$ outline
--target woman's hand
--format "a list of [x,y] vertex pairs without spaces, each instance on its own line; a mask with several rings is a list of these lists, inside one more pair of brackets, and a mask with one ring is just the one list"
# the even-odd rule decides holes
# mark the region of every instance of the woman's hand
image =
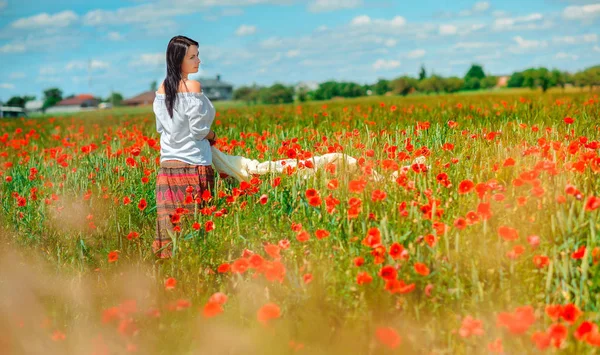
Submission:
[[206,138],[209,142],[212,147],[216,142],[216,139],[217,137],[215,132],[211,130],[207,136]]

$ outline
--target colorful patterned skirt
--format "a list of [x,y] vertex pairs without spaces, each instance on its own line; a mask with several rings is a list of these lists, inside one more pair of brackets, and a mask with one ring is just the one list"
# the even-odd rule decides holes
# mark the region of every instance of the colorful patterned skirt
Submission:
[[197,166],[174,160],[161,162],[156,181],[156,198],[157,214],[155,239],[152,246],[154,253],[160,258],[169,258],[172,254],[172,242],[170,234],[175,234],[186,214],[193,214],[196,206],[196,200],[201,201],[201,197],[204,191],[208,190],[212,193],[214,189],[214,171],[212,166]]

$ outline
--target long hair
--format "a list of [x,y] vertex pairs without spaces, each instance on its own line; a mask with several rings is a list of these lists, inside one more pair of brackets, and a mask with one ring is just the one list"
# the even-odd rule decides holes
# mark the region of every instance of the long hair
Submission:
[[182,62],[186,54],[189,47],[193,45],[198,46],[198,42],[184,36],[174,36],[169,42],[166,53],[167,74],[163,84],[166,96],[166,101],[165,101],[167,110],[171,118],[173,117],[173,110],[177,95],[179,84],[182,79]]

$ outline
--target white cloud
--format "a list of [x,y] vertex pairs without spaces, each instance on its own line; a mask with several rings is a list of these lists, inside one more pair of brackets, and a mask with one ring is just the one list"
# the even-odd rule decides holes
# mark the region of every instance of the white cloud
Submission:
[[[479,1],[474,4],[471,8],[472,9],[464,10],[460,11],[459,14],[461,16],[469,16],[483,13],[487,11],[490,7],[490,3],[487,1]],[[451,16],[451,12],[449,15]]]
[[458,29],[457,28],[455,25],[440,25],[439,28],[439,34],[444,35],[452,35],[456,34]]
[[115,41],[119,41],[123,39],[123,37],[119,32],[113,31],[114,32],[109,32],[107,36],[109,40]]
[[18,29],[32,29],[36,28],[59,27],[67,27],[76,22],[79,18],[77,14],[72,11],[68,10],[51,15],[47,13],[42,13],[29,17],[19,19],[15,21],[11,24],[12,27]]
[[353,26],[365,26],[369,25],[389,27],[396,28],[404,26],[406,22],[405,18],[401,16],[396,16],[390,20],[380,19],[372,19],[366,15],[361,15],[352,19],[350,24]]
[[12,72],[9,76],[10,79],[18,79],[25,78],[26,76],[26,74],[22,72]]
[[16,87],[13,84],[9,83],[0,83],[0,88],[5,89],[13,89]]
[[527,16],[515,17],[504,17],[496,19],[494,23],[494,29],[499,30],[510,30],[517,29],[524,26],[528,27],[528,23],[541,21],[543,19],[543,15],[539,13],[533,13]]
[[256,33],[256,26],[250,25],[242,25],[240,26],[239,26],[235,33],[238,36],[244,36],[251,35]]
[[401,65],[400,61],[394,60],[389,60],[379,59],[373,64],[373,68],[376,70],[389,70],[394,69],[400,66]]
[[[534,40],[527,40],[523,38],[520,36],[516,36],[512,39],[517,43],[517,48],[522,50],[526,50],[543,48],[547,47],[547,43],[546,41]],[[515,49],[514,46],[513,49]]]
[[283,40],[277,37],[271,37],[267,39],[260,42],[260,46],[263,48],[269,49],[276,48],[280,47],[283,43]]
[[509,15],[509,13],[505,11],[501,10],[496,10],[492,12],[492,15],[495,17],[508,17]]
[[595,3],[597,4],[592,4],[580,6],[569,6],[564,9],[562,14],[564,18],[571,20],[589,20],[594,18],[600,16],[600,3]]
[[110,11],[98,9],[90,11],[83,16],[84,25],[93,26],[119,25],[139,23],[140,24],[154,23],[157,21],[167,19],[179,15],[190,13],[187,9],[175,5],[171,6],[158,6],[155,4],[145,4],[137,6],[117,9]]
[[487,1],[482,1],[475,3],[473,7],[473,10],[477,12],[483,12],[489,9],[490,7],[490,3]]
[[555,58],[561,60],[563,59],[576,60],[580,57],[576,55],[563,52],[560,52],[555,55]]
[[371,19],[369,16],[365,15],[360,15],[362,16],[358,16],[352,19],[351,24],[352,25],[357,26],[370,24],[371,23]]
[[300,51],[298,50],[290,50],[286,52],[286,56],[289,58],[293,58],[298,56],[300,53]]
[[392,47],[396,46],[397,42],[396,40],[392,39],[388,39],[384,41],[384,45],[388,47]]
[[600,52],[600,46],[596,45],[595,45],[593,49],[594,51],[599,52]]
[[98,60],[85,61],[81,60],[74,60],[66,63],[65,69],[68,71],[89,69],[94,70],[100,70],[110,68],[110,63]]
[[106,69],[110,67],[110,64],[107,62],[102,61],[98,60],[92,60],[90,64],[90,66],[92,70],[97,69]]
[[133,66],[143,65],[148,66],[155,66],[166,65],[166,58],[164,53],[145,53],[140,56],[139,59],[137,58],[131,61],[129,65]]
[[310,12],[318,13],[319,12],[327,12],[344,9],[350,9],[359,7],[363,4],[363,0],[314,0],[309,4],[308,8]]
[[408,58],[415,59],[423,57],[426,53],[427,52],[423,49],[416,49],[412,51],[406,54],[407,59]]
[[589,33],[591,34],[585,34],[577,36],[570,36],[554,37],[553,40],[554,43],[563,44],[577,44],[584,43],[597,42],[598,40],[598,35],[594,33]]
[[85,69],[85,63],[82,61],[71,61],[66,64],[65,69],[69,71],[76,70],[81,70]]
[[493,42],[457,42],[453,47],[454,49],[461,50],[479,49],[486,48],[490,48],[499,46],[499,43]]
[[0,53],[21,53],[26,51],[26,47],[24,44],[20,43],[8,43],[1,47],[0,48]]

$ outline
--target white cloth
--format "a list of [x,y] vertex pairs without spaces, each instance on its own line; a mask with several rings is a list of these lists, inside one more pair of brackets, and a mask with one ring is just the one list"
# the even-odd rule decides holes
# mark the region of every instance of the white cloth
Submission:
[[[253,175],[263,175],[269,173],[275,173],[282,174],[287,167],[297,168],[299,162],[303,162],[305,166],[307,161],[312,162],[312,168],[305,167],[297,170],[296,173],[305,178],[309,177],[319,170],[324,168],[330,163],[335,164],[337,168],[343,168],[347,171],[354,171],[357,167],[357,160],[350,156],[340,153],[330,153],[320,156],[316,156],[303,161],[299,161],[295,159],[285,159],[274,161],[269,161],[261,162],[240,156],[227,155],[214,146],[212,146],[212,159],[215,170],[233,177],[239,181],[249,181]],[[373,180],[380,181],[384,179],[380,174],[373,170]],[[415,159],[414,163],[424,164],[426,158],[421,156]],[[399,172],[397,171],[391,174],[390,178],[393,182],[398,176]],[[407,170],[410,166],[405,166],[400,170]]]
[[156,93],[153,108],[156,118],[156,130],[160,133],[161,161],[170,160],[179,160],[192,165],[212,165],[212,156],[210,143],[204,138],[208,135],[216,113],[213,105],[204,93],[182,92],[178,93],[174,104],[173,117],[169,116],[166,106],[165,94]]

